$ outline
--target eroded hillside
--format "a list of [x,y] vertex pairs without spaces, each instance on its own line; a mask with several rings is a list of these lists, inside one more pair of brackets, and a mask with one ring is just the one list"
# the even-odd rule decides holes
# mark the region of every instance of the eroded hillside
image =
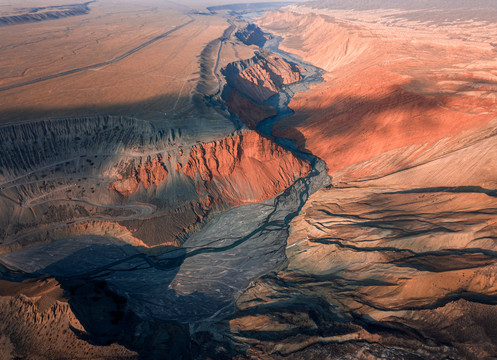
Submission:
[[[6,70],[1,81],[0,178],[0,356],[27,358],[82,358],[177,359],[491,359],[497,352],[493,324],[496,315],[495,258],[496,173],[495,118],[496,77],[493,8],[447,8],[436,2],[426,8],[423,1],[403,9],[373,1],[348,3],[336,0],[283,7],[276,3],[222,5],[209,8],[150,2],[121,4],[126,13],[115,13],[115,2],[98,2],[60,37],[68,19],[51,20],[47,38],[40,38],[34,23],[14,25],[25,42],[6,34],[0,62]],[[33,42],[43,56],[30,60],[25,48]],[[63,61],[51,49],[60,47]]]
[[[116,25],[116,4],[98,2],[61,38],[56,35],[66,20],[56,19],[47,26],[47,38],[38,38],[36,24],[15,24],[26,43],[15,44],[12,36],[2,38],[7,50],[0,59],[7,70],[1,80],[2,100],[0,138],[0,248],[2,305],[1,356],[52,358],[64,358],[69,350],[75,358],[155,358],[160,354],[191,356],[191,335],[187,324],[216,319],[231,313],[237,296],[257,277],[285,262],[284,247],[289,224],[321,181],[310,162],[243,124],[238,112],[227,109],[222,95],[239,92],[238,100],[245,104],[254,101],[274,114],[278,110],[262,103],[287,84],[301,81],[301,69],[268,52],[240,41],[235,33],[247,28],[246,21],[171,4],[157,8],[153,0],[139,8],[131,3],[122,6],[129,10],[124,17],[141,25],[135,37],[127,36],[130,24],[122,21],[120,34],[109,30],[110,23]],[[21,54],[29,42],[49,60],[44,64]],[[80,38],[87,28],[96,29],[89,37]],[[75,49],[66,42],[80,42],[84,47]],[[64,60],[51,50],[60,46]],[[19,64],[26,60],[31,67],[22,70]],[[16,63],[8,57],[20,53]],[[47,338],[47,344],[40,344],[39,337]]]

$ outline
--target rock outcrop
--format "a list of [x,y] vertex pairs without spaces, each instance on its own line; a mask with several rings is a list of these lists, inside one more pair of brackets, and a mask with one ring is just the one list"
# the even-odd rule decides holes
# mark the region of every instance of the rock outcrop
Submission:
[[115,190],[123,196],[127,197],[134,193],[142,183],[145,189],[149,189],[152,185],[159,186],[166,178],[168,171],[163,163],[160,155],[152,159],[147,159],[145,163],[139,165],[135,168],[129,170],[130,174],[122,174],[122,178],[112,184],[111,189]]
[[282,58],[276,55],[264,53],[257,53],[256,56],[248,60],[229,64],[223,71],[227,79],[228,85],[235,89],[255,102],[260,103],[277,93],[282,85],[289,84],[299,81],[302,78],[299,67],[286,61]]
[[248,24],[246,27],[239,30],[235,33],[235,36],[246,45],[255,45],[262,48],[267,40],[272,37],[268,34],[264,33],[257,25],[253,24]]
[[292,153],[271,141],[259,135],[254,130],[240,135],[231,137],[218,141],[197,146],[192,149],[184,169],[184,173],[196,182],[214,199],[219,199],[235,205],[265,200],[273,197],[285,189],[297,179],[306,175],[310,170],[309,164],[295,157]]
[[282,86],[294,83],[300,81],[302,78],[300,67],[290,63],[278,56],[264,52],[259,52],[251,59],[230,64],[222,71],[226,77],[228,85],[223,94],[227,107],[252,129],[255,129],[258,123],[262,120],[276,114],[276,110],[271,106],[263,102],[279,92]]

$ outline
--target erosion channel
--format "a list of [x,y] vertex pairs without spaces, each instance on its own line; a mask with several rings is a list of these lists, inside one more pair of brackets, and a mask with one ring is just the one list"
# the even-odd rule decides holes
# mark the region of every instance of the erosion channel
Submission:
[[[145,358],[167,353],[172,359],[181,354],[188,356],[191,338],[197,333],[236,310],[235,300],[255,279],[282,266],[286,259],[285,252],[290,220],[297,216],[310,195],[330,183],[325,163],[314,155],[299,150],[293,141],[273,136],[271,132],[273,126],[293,113],[288,105],[294,93],[307,89],[310,84],[320,81],[322,70],[278,49],[279,38],[271,38],[264,46],[264,51],[273,53],[299,69],[302,77],[299,81],[281,86],[279,92],[265,100],[265,104],[274,108],[278,114],[263,119],[256,127],[258,131],[311,164],[312,169],[306,177],[301,178],[275,198],[233,208],[213,218],[199,231],[189,236],[180,248],[144,253],[132,246],[106,240],[101,242],[93,236],[80,237],[77,252],[71,239],[52,242],[4,255],[1,260],[9,269],[9,264],[31,264],[21,270],[27,273],[26,277],[53,276],[70,295],[69,302],[78,319],[95,341],[103,344],[117,342],[137,351]],[[36,258],[40,252],[58,254],[47,259]],[[107,295],[107,301],[100,301],[93,294],[103,292]]]

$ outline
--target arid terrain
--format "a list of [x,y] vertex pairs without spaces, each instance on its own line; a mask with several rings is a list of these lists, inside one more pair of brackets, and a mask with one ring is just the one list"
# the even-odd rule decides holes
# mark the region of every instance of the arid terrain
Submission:
[[497,130],[497,6],[485,1],[330,0],[292,3],[224,1],[99,0],[79,3],[57,0],[0,1],[0,359],[497,359],[497,307],[496,264],[497,244]]

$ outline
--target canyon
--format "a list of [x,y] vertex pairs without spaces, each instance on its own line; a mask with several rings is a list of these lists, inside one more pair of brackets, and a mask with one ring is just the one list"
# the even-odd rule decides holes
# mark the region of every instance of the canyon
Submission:
[[285,3],[177,2],[100,0],[80,3],[29,0],[22,8],[7,0],[0,2],[0,304],[0,359],[390,359],[491,359],[497,356],[497,336],[493,324],[497,312],[496,263],[496,118],[497,65],[496,61],[497,7],[480,0],[471,3],[338,0]]

